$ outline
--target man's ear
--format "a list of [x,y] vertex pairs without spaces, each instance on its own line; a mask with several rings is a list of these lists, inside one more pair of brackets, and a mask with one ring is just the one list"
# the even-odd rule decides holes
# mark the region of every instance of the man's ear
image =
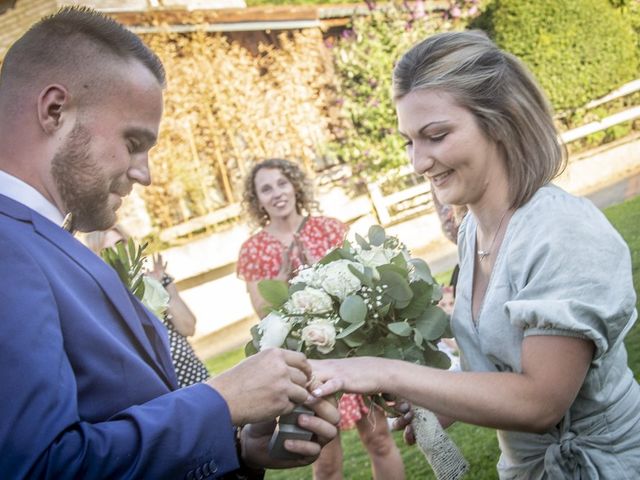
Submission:
[[44,90],[42,90],[38,98],[37,108],[38,120],[41,127],[46,133],[51,134],[61,128],[65,119],[65,114],[68,110],[70,99],[69,91],[63,86],[58,84],[48,85]]

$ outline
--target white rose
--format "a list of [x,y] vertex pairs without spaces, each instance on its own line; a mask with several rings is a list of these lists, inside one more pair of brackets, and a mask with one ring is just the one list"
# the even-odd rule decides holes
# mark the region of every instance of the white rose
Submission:
[[315,345],[319,352],[325,354],[329,353],[334,349],[336,338],[336,332],[335,327],[332,321],[327,319],[319,319],[309,323],[301,332],[301,338],[306,344]]
[[309,267],[301,270],[298,273],[290,282],[291,284],[302,283],[306,284],[307,286],[316,287],[320,286],[321,275],[319,273],[319,269],[315,267]]
[[143,274],[144,293],[141,301],[145,307],[151,311],[154,315],[160,319],[162,319],[168,307],[170,298],[169,294],[159,281],[152,277]]
[[349,260],[343,259],[326,264],[323,270],[323,279],[321,283],[322,288],[329,294],[337,297],[342,301],[348,296],[358,291],[362,286],[360,281],[349,269],[349,264],[363,272],[363,266]]
[[290,324],[283,316],[276,312],[272,312],[262,319],[258,325],[258,330],[260,334],[260,350],[271,347],[278,348],[282,346],[290,330]]
[[364,265],[370,267],[375,267],[390,263],[391,259],[395,257],[398,253],[398,251],[394,249],[386,249],[381,246],[372,246],[370,250],[359,250],[355,257]]
[[297,291],[292,294],[290,299],[286,302],[285,307],[286,311],[293,314],[313,313],[317,314],[326,312],[332,310],[333,306],[332,299],[323,291],[319,289],[310,287],[306,287],[302,290]]

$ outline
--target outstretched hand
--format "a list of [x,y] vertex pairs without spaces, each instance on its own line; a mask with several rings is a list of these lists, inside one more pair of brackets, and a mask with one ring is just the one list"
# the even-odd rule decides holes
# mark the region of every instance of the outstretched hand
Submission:
[[312,392],[315,397],[322,397],[340,392],[366,394],[371,394],[385,392],[384,386],[381,381],[381,370],[384,360],[372,357],[355,357],[344,359],[316,360],[310,360],[314,375],[319,384]]
[[306,358],[302,353],[272,348],[263,351],[246,359],[231,369],[211,379],[207,383],[219,392],[228,404],[233,425],[239,425],[272,420],[279,415],[291,412],[296,404],[301,404],[311,398],[306,388],[307,383],[311,377],[311,367]]

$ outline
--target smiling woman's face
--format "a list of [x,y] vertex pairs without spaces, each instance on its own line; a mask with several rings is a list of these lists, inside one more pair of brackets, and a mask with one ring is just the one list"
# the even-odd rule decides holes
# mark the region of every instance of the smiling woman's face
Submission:
[[484,135],[471,112],[457,104],[452,96],[445,92],[434,90],[414,90],[396,102],[399,131],[407,140],[407,152],[412,165],[417,174],[422,175],[429,179],[436,195],[444,204],[461,205],[479,205],[487,202],[489,197],[496,195],[502,196],[508,188],[506,166],[495,143]]
[[264,208],[270,219],[279,218],[285,218],[296,212],[296,198],[294,186],[282,172],[282,171],[276,168],[262,168],[256,174],[254,180],[258,201],[261,207]]

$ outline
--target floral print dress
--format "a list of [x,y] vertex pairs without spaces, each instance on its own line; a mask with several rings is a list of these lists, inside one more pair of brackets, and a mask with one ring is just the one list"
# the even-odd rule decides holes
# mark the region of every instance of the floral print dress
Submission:
[[[263,229],[246,240],[241,247],[237,264],[237,274],[239,278],[247,282],[274,278],[279,274],[283,255],[290,245],[285,245],[269,233]],[[333,248],[342,244],[347,231],[347,226],[338,220],[333,218],[321,216],[313,216],[308,218],[300,230],[296,235],[309,261],[317,261]],[[339,428],[344,429],[352,428],[369,410],[359,395],[346,394],[341,397],[339,406],[341,417]],[[304,260],[296,256],[291,260],[294,271],[304,263]]]

